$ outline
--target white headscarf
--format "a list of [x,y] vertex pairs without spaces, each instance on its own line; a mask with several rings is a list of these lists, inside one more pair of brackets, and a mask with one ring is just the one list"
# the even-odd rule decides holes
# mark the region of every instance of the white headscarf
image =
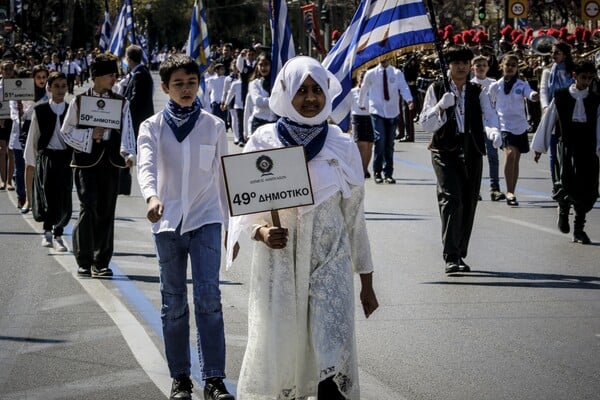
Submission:
[[[305,56],[298,56],[287,61],[277,75],[271,94],[269,101],[269,105],[272,111],[279,116],[288,118],[297,123],[308,125],[317,125],[323,123],[329,116],[332,110],[332,101],[342,90],[341,85],[335,76],[327,70],[315,59]],[[325,106],[319,114],[310,118],[302,116],[291,104],[293,98],[302,84],[308,76],[312,77],[317,84],[323,89],[326,97]]]

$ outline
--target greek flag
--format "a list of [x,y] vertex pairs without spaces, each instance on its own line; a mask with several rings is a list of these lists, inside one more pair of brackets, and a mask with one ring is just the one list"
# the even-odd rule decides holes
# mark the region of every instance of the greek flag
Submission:
[[377,59],[388,54],[392,54],[400,49],[408,50],[412,47],[435,42],[435,36],[431,27],[424,4],[421,0],[362,0],[349,26],[339,39],[323,61],[323,65],[336,76],[342,85],[343,91],[333,102],[333,109],[331,117],[344,131],[348,131],[351,104],[352,73],[361,68],[366,68],[370,62],[377,62]]
[[210,63],[208,56],[210,49],[205,11],[201,0],[196,0],[193,7],[189,33],[185,53],[198,62],[201,74],[207,69]]
[[108,0],[105,0],[105,8],[104,21],[102,25],[99,42],[99,49],[103,54],[109,47],[111,35],[111,27],[109,10],[108,5]]
[[134,30],[133,13],[133,9],[131,4],[131,0],[124,0],[121,10],[114,25],[114,30],[112,34],[108,50],[112,54],[119,57],[123,56],[125,52],[125,47],[127,40],[131,44],[136,44],[136,40]]
[[271,58],[271,86],[272,88],[277,74],[287,60],[295,56],[295,49],[288,17],[286,0],[269,0],[269,7],[272,37]]
[[15,0],[14,3],[15,11],[15,15],[19,15],[22,14],[22,0]]

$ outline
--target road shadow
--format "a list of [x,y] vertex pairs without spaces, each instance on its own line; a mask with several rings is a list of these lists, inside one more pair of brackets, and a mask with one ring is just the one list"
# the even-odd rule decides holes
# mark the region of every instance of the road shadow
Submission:
[[506,272],[494,271],[474,270],[469,273],[459,273],[446,275],[449,278],[466,278],[477,279],[482,278],[495,280],[479,281],[472,280],[466,281],[453,280],[451,281],[443,281],[423,282],[423,284],[442,285],[488,286],[491,287],[518,287],[572,289],[600,289],[600,276],[586,276],[555,274],[547,274],[520,272]]
[[34,343],[50,343],[54,344],[59,343],[63,343],[67,342],[65,340],[51,339],[38,338],[26,337],[8,336],[0,335],[0,341],[11,341],[15,342]]
[[373,212],[365,211],[365,219],[368,221],[414,221],[425,220],[429,219],[429,216],[418,215],[412,214],[377,212]]
[[125,252],[115,252],[114,251],[113,256],[130,257],[141,257],[152,258],[156,258],[156,254],[154,253],[145,253]]
[[[158,275],[157,276],[147,275],[116,275],[112,277],[112,280],[116,280],[127,281],[125,280],[147,283],[156,283],[156,284],[160,283],[160,279]],[[219,281],[219,285],[226,286],[241,286],[244,284],[240,282],[226,281]],[[192,279],[187,279],[186,282],[188,284],[192,284]]]

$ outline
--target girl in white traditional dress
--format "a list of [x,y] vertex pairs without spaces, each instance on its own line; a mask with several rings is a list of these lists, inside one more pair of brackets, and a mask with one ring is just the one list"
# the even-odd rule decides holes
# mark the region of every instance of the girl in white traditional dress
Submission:
[[238,382],[238,400],[360,399],[355,336],[353,271],[360,274],[361,287],[360,298],[365,317],[379,307],[372,284],[373,265],[364,216],[364,175],[360,155],[354,141],[336,126],[327,124],[332,99],[342,90],[339,81],[313,58],[297,56],[286,63],[277,76],[270,100],[270,107],[280,118],[277,122],[260,127],[249,139],[244,152],[256,151],[302,144],[306,151],[315,205],[279,210],[281,227],[273,227],[269,213],[233,217],[230,222],[228,245],[228,267],[237,254],[237,240],[241,232],[248,231],[255,242],[253,250],[250,285],[248,342]]

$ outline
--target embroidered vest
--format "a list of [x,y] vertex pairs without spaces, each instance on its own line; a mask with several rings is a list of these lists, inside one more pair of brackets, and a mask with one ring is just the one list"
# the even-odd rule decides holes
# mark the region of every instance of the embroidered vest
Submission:
[[[38,152],[46,149],[55,131],[57,116],[51,108],[49,103],[45,102],[34,107],[40,132],[40,137],[37,144]],[[61,127],[69,106],[67,103],[64,111],[60,116],[60,121]]]
[[[120,153],[121,137],[122,124],[120,130],[112,129],[110,132],[110,139],[107,141],[103,140],[99,142],[94,141],[92,145],[92,149],[91,153],[87,153],[75,150],[73,152],[73,156],[71,166],[81,168],[92,167],[99,163],[103,157],[107,157],[110,163],[114,166],[120,168],[126,168],[126,163]],[[123,100],[124,97],[110,91],[109,94],[110,98]],[[82,94],[76,96],[76,103],[79,109]],[[84,95],[92,95],[92,90],[90,88]],[[86,127],[77,126],[78,129],[82,129]]]
[[[456,122],[454,118],[448,117],[446,123],[437,131],[433,135],[428,148],[433,151],[442,152],[450,152],[455,151],[468,153],[472,148],[482,155],[485,155],[485,132],[483,124],[481,103],[479,98],[482,88],[478,85],[470,82],[466,82],[465,91],[465,103],[464,128],[465,132],[461,135],[458,134]],[[437,100],[441,98],[445,91],[442,80],[434,82],[434,90]],[[446,110],[446,116],[453,115],[455,108],[454,106]]]

